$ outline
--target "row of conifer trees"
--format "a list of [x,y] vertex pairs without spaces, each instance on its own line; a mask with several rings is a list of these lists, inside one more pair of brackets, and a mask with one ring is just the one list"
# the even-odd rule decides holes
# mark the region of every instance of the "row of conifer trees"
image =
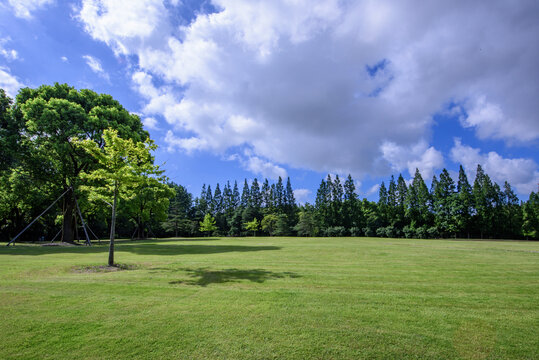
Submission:
[[453,180],[446,169],[433,178],[429,188],[417,169],[409,185],[400,174],[397,179],[392,176],[387,186],[383,181],[379,188],[379,198],[377,202],[358,198],[354,182],[350,175],[342,182],[338,175],[333,178],[329,175],[321,181],[314,204],[297,205],[289,177],[285,184],[280,177],[276,183],[270,183],[266,178],[261,184],[255,178],[250,185],[245,179],[240,195],[238,183],[227,182],[222,189],[218,183],[212,191],[211,185],[204,185],[200,196],[194,198],[181,185],[171,184],[176,190],[176,195],[171,201],[167,220],[162,223],[162,231],[168,235],[196,236],[203,233],[222,236],[259,235],[292,236],[364,236],[426,238],[453,237],[466,238],[537,238],[539,233],[539,195],[532,192],[527,202],[521,202],[507,181],[502,187],[493,181],[478,164],[475,180],[471,184],[464,169],[460,167],[457,182]]

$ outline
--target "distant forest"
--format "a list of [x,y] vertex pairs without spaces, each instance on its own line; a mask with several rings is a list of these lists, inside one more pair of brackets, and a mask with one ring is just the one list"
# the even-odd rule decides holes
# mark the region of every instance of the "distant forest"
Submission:
[[[177,236],[366,236],[420,238],[478,238],[537,239],[539,235],[539,194],[532,192],[527,201],[521,203],[508,182],[498,186],[478,164],[475,180],[471,184],[461,165],[456,182],[445,169],[433,178],[429,189],[417,169],[410,184],[400,175],[380,185],[378,202],[359,199],[351,175],[344,179],[329,176],[321,181],[314,204],[297,204],[290,179],[278,179],[275,183],[244,180],[241,189],[237,182],[203,186],[200,195],[195,197],[181,185],[168,181],[157,168],[152,173],[141,170],[132,178],[138,179],[119,189],[119,204],[116,218],[116,231],[119,237],[136,238]],[[104,149],[103,133],[107,129],[114,129],[119,137],[134,143],[152,143],[138,116],[131,114],[109,95],[97,94],[90,90],[77,90],[65,84],[56,84],[35,89],[22,88],[14,101],[0,88],[0,241],[9,241],[34,219],[42,215],[19,240],[26,241],[50,241],[55,239],[70,242],[84,237],[81,226],[84,219],[93,238],[106,238],[109,231],[111,207],[110,191],[112,183],[87,175],[99,173],[101,164],[77,144],[82,140],[96,143],[96,149]],[[54,203],[49,212],[41,213]]]

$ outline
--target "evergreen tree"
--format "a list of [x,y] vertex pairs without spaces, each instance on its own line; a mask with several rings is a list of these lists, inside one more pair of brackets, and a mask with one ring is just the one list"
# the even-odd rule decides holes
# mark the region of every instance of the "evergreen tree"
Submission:
[[454,215],[456,213],[455,198],[456,200],[455,191],[455,184],[447,170],[444,167],[434,190],[433,198],[435,223],[439,233],[443,235],[456,234],[457,228],[456,219]]
[[266,212],[268,214],[272,212],[273,204],[272,194],[268,179],[266,178],[263,183],[261,191],[262,193],[262,205]]
[[206,194],[205,201],[207,207],[205,213],[208,213],[213,214],[214,212],[214,208],[213,210],[214,205],[213,200],[213,195],[212,190],[210,185],[208,185],[206,190]]
[[505,201],[504,210],[504,220],[502,220],[502,224],[504,224],[504,230],[503,234],[508,238],[517,238],[521,236],[522,220],[522,211],[519,203],[519,199],[513,191],[510,184],[505,180],[504,187],[504,195]]
[[[388,225],[390,216],[389,211],[389,198],[387,189],[384,182],[382,182],[379,189],[378,212],[379,213],[380,227],[384,227]],[[376,231],[376,229],[373,230]]]
[[523,216],[522,233],[526,238],[539,239],[539,193],[531,192],[530,196],[528,201],[524,203],[523,208]]
[[219,183],[217,183],[216,186],[214,193],[213,200],[213,210],[214,214],[221,214],[223,211],[223,198],[222,193],[220,189]]
[[260,191],[260,187],[257,179],[255,178],[252,183],[251,185],[250,194],[251,200],[251,204],[255,209],[258,212],[260,212],[262,205],[262,195]]
[[355,190],[356,190],[354,182],[350,174],[349,174],[344,184],[344,191],[343,214],[343,224],[347,230],[353,227],[361,228],[362,226],[361,216],[360,212],[358,208],[359,204]]
[[492,227],[493,216],[492,189],[493,186],[489,176],[485,173],[480,165],[478,165],[473,187],[472,192],[474,200],[475,212],[475,222],[478,233],[479,232],[481,239],[485,235],[489,234]]
[[455,213],[456,219],[456,223],[457,231],[461,233],[466,234],[469,239],[470,235],[470,230],[473,204],[472,189],[468,181],[467,176],[461,164],[459,170],[459,177],[457,185],[457,193]]
[[328,226],[329,205],[328,198],[328,189],[327,184],[323,179],[318,189],[315,201],[316,217],[317,224],[320,231],[324,231]]
[[238,185],[236,180],[234,183],[234,186],[231,197],[231,205],[233,210],[236,210],[240,205],[240,198]]
[[246,179],[245,179],[242,193],[241,198],[240,206],[245,209],[246,208],[251,204],[251,199],[249,186]]
[[282,213],[284,211],[283,206],[284,208],[284,188],[282,180],[282,179],[279,175],[278,181],[275,187],[274,198],[275,203],[277,210],[277,211]]

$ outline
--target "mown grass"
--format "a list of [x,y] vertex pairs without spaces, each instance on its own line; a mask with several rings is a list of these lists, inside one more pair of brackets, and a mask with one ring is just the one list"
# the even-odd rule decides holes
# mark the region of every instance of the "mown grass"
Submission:
[[107,246],[80,247],[0,246],[0,332],[3,338],[0,347],[0,358],[81,359],[368,359],[538,359],[539,352],[539,243],[526,242],[379,239],[362,238],[208,238],[204,239],[171,239],[117,243],[116,260],[125,266],[118,272],[103,268],[107,258]]

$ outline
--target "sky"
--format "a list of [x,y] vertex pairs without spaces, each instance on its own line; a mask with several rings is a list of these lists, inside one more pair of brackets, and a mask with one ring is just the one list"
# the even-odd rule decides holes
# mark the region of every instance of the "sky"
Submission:
[[522,200],[539,187],[539,4],[536,0],[503,1],[335,0],[0,0],[0,86],[13,98],[21,87],[36,87],[57,82],[113,95],[128,111],[138,114],[157,145],[156,162],[162,165],[170,179],[198,195],[203,184],[223,184],[228,180],[276,179],[290,177],[298,202],[313,202],[319,183],[328,174],[343,176],[353,175],[360,198],[377,199],[378,185],[401,173],[408,181],[418,167],[427,183],[445,167],[456,181],[460,163],[473,183],[477,163],[500,185],[508,180]]

